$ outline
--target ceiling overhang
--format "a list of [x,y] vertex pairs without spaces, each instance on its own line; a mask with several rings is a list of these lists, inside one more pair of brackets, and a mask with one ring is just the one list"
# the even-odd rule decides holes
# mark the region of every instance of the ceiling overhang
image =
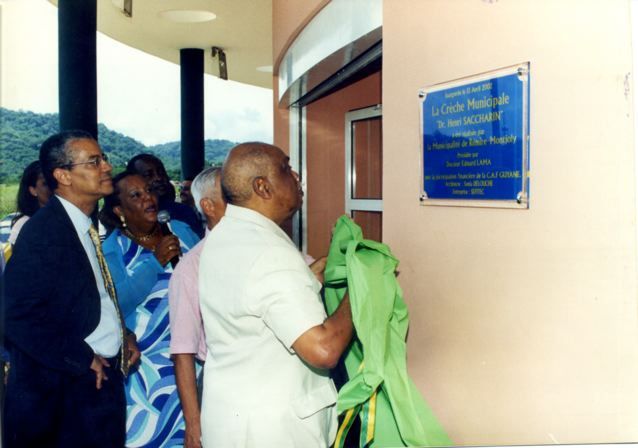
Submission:
[[[219,47],[225,52],[229,80],[261,87],[272,88],[272,0],[132,0],[132,14],[129,18],[124,11],[125,0],[97,0],[97,27],[100,32],[122,43],[175,64],[179,64],[180,48],[199,48],[204,50],[205,57],[204,72],[219,77],[218,59],[211,56],[212,47]],[[56,6],[58,0],[48,0]]]

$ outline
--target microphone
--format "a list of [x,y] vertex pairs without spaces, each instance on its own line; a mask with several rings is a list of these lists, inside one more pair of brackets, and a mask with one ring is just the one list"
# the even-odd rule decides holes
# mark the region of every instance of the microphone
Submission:
[[[162,232],[165,236],[173,234],[169,226],[170,218],[170,213],[166,210],[162,210],[158,212],[157,219],[160,226]],[[170,261],[172,267],[175,268],[179,260],[179,255],[175,255]]]

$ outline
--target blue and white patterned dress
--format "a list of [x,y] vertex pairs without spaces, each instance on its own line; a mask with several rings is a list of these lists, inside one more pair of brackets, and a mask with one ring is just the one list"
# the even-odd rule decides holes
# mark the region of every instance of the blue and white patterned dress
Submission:
[[[161,266],[151,251],[132,241],[116,229],[106,240],[103,245],[106,259],[112,274],[127,327],[136,333],[138,346],[141,352],[141,361],[136,369],[132,369],[125,383],[127,402],[127,447],[174,447],[183,445],[185,425],[176,386],[173,364],[169,351],[168,283],[172,272],[170,263],[165,267]],[[172,230],[180,241],[181,249],[184,254],[197,243],[198,238],[188,226],[178,221],[172,221]]]

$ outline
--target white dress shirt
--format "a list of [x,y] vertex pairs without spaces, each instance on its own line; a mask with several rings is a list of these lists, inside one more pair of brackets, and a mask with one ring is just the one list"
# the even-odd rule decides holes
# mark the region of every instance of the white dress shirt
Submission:
[[228,205],[225,216],[207,237],[201,257],[199,278],[201,307],[208,351],[205,367],[202,413],[202,434],[205,447],[328,447],[336,436],[336,390],[326,371],[309,367],[292,349],[293,344],[305,331],[324,322],[326,315],[319,294],[321,286],[288,236],[272,221],[250,209]]
[[101,311],[99,324],[96,328],[85,340],[96,354],[109,358],[117,355],[120,349],[121,345],[120,321],[114,304],[106,289],[97,258],[95,248],[89,234],[89,229],[92,223],[91,219],[76,206],[67,200],[57,195],[56,196],[63,206],[72,222],[92,267],[100,297]]

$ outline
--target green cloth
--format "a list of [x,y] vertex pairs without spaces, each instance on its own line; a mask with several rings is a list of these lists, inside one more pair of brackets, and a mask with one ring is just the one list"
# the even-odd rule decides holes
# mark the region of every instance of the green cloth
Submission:
[[331,315],[336,309],[348,288],[356,337],[345,355],[344,361],[349,380],[339,391],[337,403],[338,413],[345,413],[344,423],[338,434],[335,446],[342,445],[354,415],[358,412],[361,418],[361,429],[360,446],[383,447],[410,446],[443,446],[452,444],[407,374],[406,355],[406,337],[408,326],[408,313],[395,273],[398,262],[387,245],[363,238],[361,229],[345,215],[338,219],[334,230],[325,271],[325,296],[327,311]]

